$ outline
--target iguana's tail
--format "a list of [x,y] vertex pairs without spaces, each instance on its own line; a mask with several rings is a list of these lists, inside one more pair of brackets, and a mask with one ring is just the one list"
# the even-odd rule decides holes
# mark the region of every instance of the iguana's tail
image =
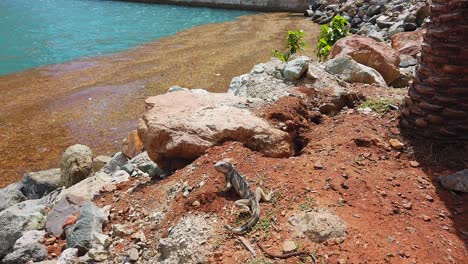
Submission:
[[251,202],[251,207],[253,212],[251,218],[245,224],[240,227],[236,228],[232,228],[229,226],[225,225],[224,227],[230,231],[236,234],[243,234],[250,230],[254,225],[258,222],[260,214],[260,209],[259,202],[254,198],[250,200]]

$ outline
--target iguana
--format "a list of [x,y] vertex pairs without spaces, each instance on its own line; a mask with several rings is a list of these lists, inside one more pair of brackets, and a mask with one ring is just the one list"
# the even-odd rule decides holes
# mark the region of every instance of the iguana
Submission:
[[259,186],[254,193],[251,187],[244,175],[240,174],[232,164],[226,161],[218,161],[214,166],[216,170],[224,174],[226,181],[226,187],[223,191],[228,191],[233,187],[236,192],[240,195],[242,199],[236,201],[235,205],[242,209],[242,210],[249,211],[252,215],[248,222],[240,227],[236,228],[232,228],[228,226],[224,227],[236,234],[242,234],[246,232],[250,229],[256,224],[259,219],[260,213],[260,208],[259,203],[261,200],[266,201],[270,201],[273,192],[270,192],[267,196]]

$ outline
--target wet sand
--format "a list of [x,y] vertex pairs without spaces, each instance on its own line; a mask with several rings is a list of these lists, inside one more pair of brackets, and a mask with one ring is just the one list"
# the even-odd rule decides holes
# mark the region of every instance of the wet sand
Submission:
[[[79,143],[89,145],[96,155],[115,153],[119,149],[121,141],[128,132],[136,128],[138,118],[144,109],[144,101],[146,97],[166,92],[170,86],[175,85],[191,88],[204,88],[213,92],[225,92],[232,78],[249,71],[253,65],[269,59],[273,48],[279,49],[284,47],[286,30],[304,29],[311,47],[315,43],[319,32],[319,27],[299,15],[284,13],[272,13],[245,16],[234,22],[199,26],[130,50],[104,57],[92,58],[56,65],[48,66],[0,77],[0,104],[2,108],[0,115],[0,187],[20,179],[25,172],[48,169],[59,166],[60,156],[68,146]],[[310,47],[305,53],[312,55],[314,50]]]

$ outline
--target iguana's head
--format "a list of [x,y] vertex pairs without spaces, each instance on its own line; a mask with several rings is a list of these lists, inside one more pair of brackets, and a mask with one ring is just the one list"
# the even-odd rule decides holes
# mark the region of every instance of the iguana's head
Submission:
[[223,160],[222,161],[218,161],[214,166],[216,170],[224,174],[226,174],[232,171],[233,169],[233,165],[227,161]]

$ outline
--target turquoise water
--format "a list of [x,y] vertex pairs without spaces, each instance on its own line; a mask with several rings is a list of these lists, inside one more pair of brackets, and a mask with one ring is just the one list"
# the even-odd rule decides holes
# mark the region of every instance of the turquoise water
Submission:
[[59,63],[79,58],[102,55],[131,48],[139,44],[160,38],[194,26],[208,23],[229,21],[252,12],[216,9],[187,7],[100,0],[0,0],[0,76],[34,67]]

